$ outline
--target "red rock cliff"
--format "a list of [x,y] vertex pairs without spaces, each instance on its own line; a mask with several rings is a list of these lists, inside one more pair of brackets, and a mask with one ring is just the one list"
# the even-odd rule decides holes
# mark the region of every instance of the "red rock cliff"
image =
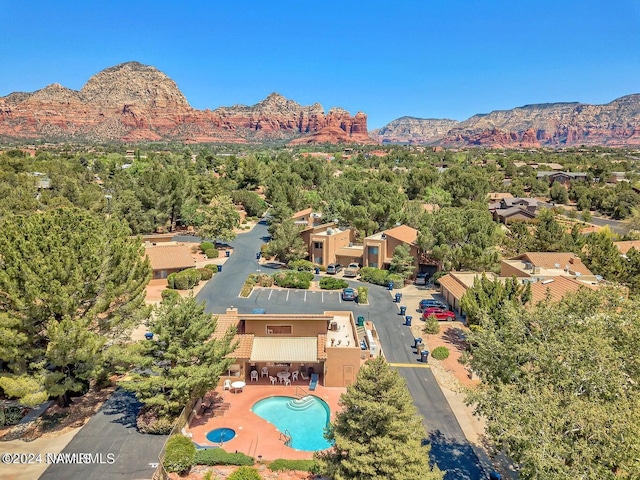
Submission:
[[326,115],[321,105],[302,106],[275,93],[253,106],[222,107],[213,111],[193,109],[172,79],[153,67],[134,62],[129,62],[106,69],[92,77],[79,92],[54,84],[32,93],[14,93],[0,99],[0,137],[10,138],[87,141],[143,141],[232,142],[238,143],[279,139],[288,140],[312,135],[328,127],[338,127],[334,135],[326,135],[323,141],[340,142],[369,143],[365,114],[359,113],[353,116],[341,109],[332,109]]

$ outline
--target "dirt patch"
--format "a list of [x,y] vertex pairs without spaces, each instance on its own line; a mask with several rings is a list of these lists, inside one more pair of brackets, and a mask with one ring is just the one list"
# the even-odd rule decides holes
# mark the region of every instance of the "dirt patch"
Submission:
[[467,346],[465,336],[469,329],[458,322],[441,322],[439,334],[427,334],[423,332],[424,325],[424,321],[418,321],[415,326],[410,327],[415,337],[422,337],[427,350],[432,351],[437,347],[442,346],[446,347],[450,353],[449,357],[441,361],[437,360],[430,356],[429,363],[440,384],[454,391],[461,392],[465,387],[473,388],[480,382],[474,378],[472,379],[468,369],[459,361],[465,351]]
[[70,407],[63,408],[53,404],[42,416],[37,419],[29,426],[20,438],[25,441],[32,441],[38,438],[49,438],[61,435],[75,428],[83,426],[99,409],[106,400],[114,391],[116,387],[109,387],[98,390],[91,389],[84,396],[73,398],[73,402]]

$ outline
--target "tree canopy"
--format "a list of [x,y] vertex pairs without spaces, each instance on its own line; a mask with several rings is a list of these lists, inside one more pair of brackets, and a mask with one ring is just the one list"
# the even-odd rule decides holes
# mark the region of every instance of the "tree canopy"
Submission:
[[622,300],[618,291],[590,291],[584,289],[558,303],[542,302],[534,308],[525,308],[514,303],[507,306],[500,319],[485,314],[478,329],[470,334],[471,351],[467,361],[482,381],[467,399],[487,421],[487,433],[498,449],[504,450],[520,467],[520,477],[524,479],[562,479],[571,478],[594,479],[638,478],[640,473],[640,392],[637,387],[640,377],[640,363],[637,352],[640,347],[640,312],[638,301]]
[[123,387],[136,393],[137,397],[148,407],[167,417],[176,416],[191,398],[201,397],[208,391],[215,388],[222,373],[227,370],[232,361],[227,355],[231,353],[235,347],[233,343],[234,330],[230,329],[218,338],[211,338],[217,327],[216,319],[206,312],[204,303],[199,303],[193,296],[185,299],[164,300],[149,325],[150,331],[154,333],[154,340],[142,340],[132,347],[131,355],[125,360],[136,367],[129,380],[121,383]]
[[[0,350],[0,360],[6,363],[11,373],[3,379],[2,387],[7,393],[12,382],[37,382],[42,396],[58,396],[63,404],[69,403],[69,393],[83,391],[100,367],[102,353],[107,342],[116,343],[123,341],[126,332],[145,318],[148,312],[144,305],[145,287],[152,274],[140,240],[129,236],[130,232],[124,223],[69,208],[19,215],[6,215],[0,221],[0,298],[3,338],[10,339]],[[29,398],[21,396],[23,402],[34,401],[32,390]]]
[[318,456],[323,472],[335,480],[359,479],[366,478],[374,480],[414,480],[419,478],[427,480],[441,479],[444,475],[436,468],[429,468],[428,447],[420,446],[425,432],[405,383],[398,373],[390,368],[383,357],[378,357],[361,368],[355,381],[340,398],[345,410],[338,413],[326,436],[331,441],[335,442],[334,448]]

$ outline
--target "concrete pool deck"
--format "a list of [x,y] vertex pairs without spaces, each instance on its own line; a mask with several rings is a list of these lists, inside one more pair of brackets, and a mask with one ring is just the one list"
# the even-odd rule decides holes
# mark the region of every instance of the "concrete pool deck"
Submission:
[[[235,437],[221,446],[227,452],[238,451],[262,460],[274,460],[279,458],[292,459],[312,459],[314,452],[296,450],[285,445],[284,440],[275,426],[252,412],[251,408],[257,401],[274,396],[286,396],[295,397],[299,394],[308,391],[306,384],[297,389],[295,384],[289,386],[256,384],[247,384],[242,391],[235,393],[220,388],[208,394],[208,398],[216,399],[214,406],[205,413],[197,412],[191,421],[186,433],[190,434],[194,442],[201,445],[220,446],[206,440],[206,433],[217,428],[232,428],[236,433]],[[327,402],[331,412],[330,421],[334,421],[336,412],[342,410],[338,403],[341,395],[346,392],[346,388],[333,387],[329,388],[318,385],[314,392],[308,392]]]

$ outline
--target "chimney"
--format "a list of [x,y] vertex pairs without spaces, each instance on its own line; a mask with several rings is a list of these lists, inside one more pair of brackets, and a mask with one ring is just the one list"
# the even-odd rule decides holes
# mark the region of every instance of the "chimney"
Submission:
[[226,309],[226,314],[230,315],[234,315],[237,316],[238,314],[238,308],[232,306]]

